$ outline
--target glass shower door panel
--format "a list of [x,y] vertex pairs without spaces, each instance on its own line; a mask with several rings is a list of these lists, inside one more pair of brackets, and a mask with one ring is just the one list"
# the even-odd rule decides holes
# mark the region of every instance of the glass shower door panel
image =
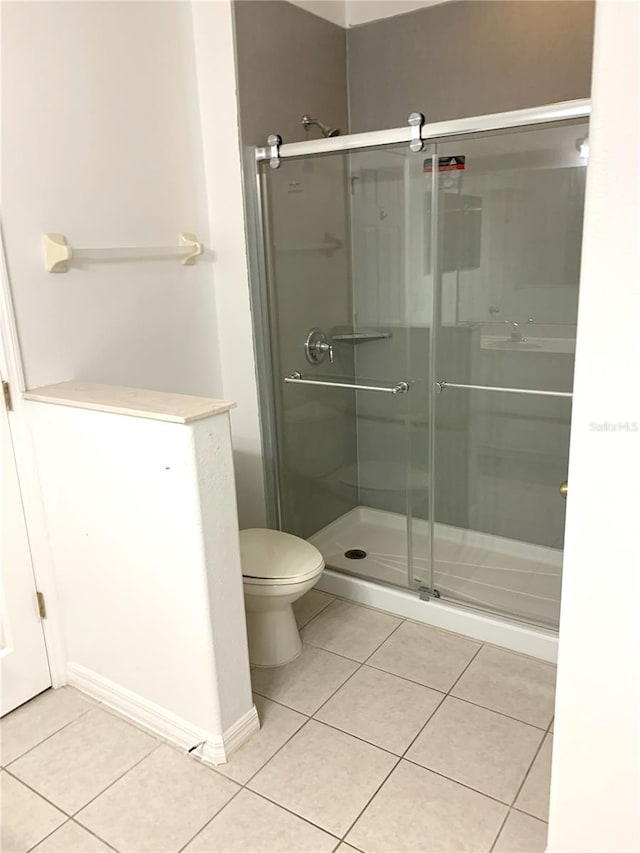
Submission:
[[542,626],[557,627],[559,615],[564,519],[564,503],[558,488],[566,476],[570,420],[570,400],[566,398],[538,398],[521,395],[450,388],[442,393],[436,402],[436,521],[434,527],[434,583],[442,598],[448,598]]
[[333,364],[326,352],[321,362],[312,365],[307,361],[304,344],[310,330],[317,327],[329,335],[333,326],[349,322],[351,312],[349,226],[345,156],[284,160],[276,171],[265,165],[261,173],[267,259],[267,278],[274,402],[278,452],[278,488],[280,525],[283,530],[307,539],[351,511],[356,505],[357,489],[344,483],[338,472],[356,459],[355,393],[335,387],[285,384],[284,378],[297,371],[307,377],[338,381],[344,377],[353,377],[353,352],[335,347]]
[[440,219],[436,379],[446,384],[435,398],[435,434],[434,581],[442,596],[540,625],[558,627],[565,503],[558,491],[567,474],[571,397],[520,393],[524,391],[572,392],[585,170],[580,144],[588,132],[585,124],[562,127],[488,136],[439,146],[439,157],[457,157],[465,168],[439,174],[438,204]]
[[[404,160],[390,149],[375,151],[375,156],[335,154],[283,161],[278,171],[264,172],[268,200],[269,296],[279,454],[279,484],[282,529],[309,539],[321,550],[329,567],[370,579],[405,587],[409,584],[410,551],[407,535],[409,505],[407,489],[411,459],[408,416],[411,396],[401,384],[409,379],[404,287],[405,215]],[[310,330],[320,328],[327,339],[319,361],[309,361],[304,345]],[[299,381],[282,381],[296,372]]]
[[[415,183],[424,186],[423,154],[410,151],[407,143],[392,147],[352,152],[350,157],[352,245],[354,364],[357,383],[378,381],[393,385],[399,381],[408,381],[410,392],[391,401],[380,395],[357,392],[358,496],[360,519],[367,528],[369,576],[384,583],[414,587],[429,584],[429,526],[427,521],[428,455],[428,366],[424,361],[429,301],[425,296],[424,201]],[[416,513],[422,517],[422,548],[415,548]]]

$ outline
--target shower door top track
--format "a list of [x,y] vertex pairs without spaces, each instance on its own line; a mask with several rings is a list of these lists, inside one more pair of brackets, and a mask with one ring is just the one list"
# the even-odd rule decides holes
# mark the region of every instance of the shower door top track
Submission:
[[[545,124],[587,118],[591,115],[591,99],[577,99],[543,106],[424,124],[421,129],[422,142],[454,136]],[[415,127],[409,123],[402,127],[276,145],[278,159],[352,150],[404,142],[408,143],[415,138]],[[273,155],[273,147],[256,147],[255,152],[256,161],[270,160]]]

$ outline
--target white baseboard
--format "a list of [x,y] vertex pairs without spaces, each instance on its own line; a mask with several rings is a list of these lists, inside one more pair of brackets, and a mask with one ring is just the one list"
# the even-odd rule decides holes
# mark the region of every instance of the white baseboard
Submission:
[[223,744],[226,756],[228,756],[241,746],[256,732],[260,729],[260,723],[257,710],[253,704],[250,709],[234,723],[224,731],[222,736]]
[[119,685],[79,664],[69,663],[67,667],[67,683],[108,706],[138,725],[187,750],[199,744],[203,744],[192,755],[214,765],[226,763],[231,753],[240,746],[254,733],[259,730],[260,724],[256,708],[252,706],[246,713],[221,734],[208,732],[193,725],[162,707]]
[[316,585],[316,589],[348,599],[416,621],[541,659],[553,663],[557,662],[558,636],[553,632],[479,613],[470,609],[449,604],[442,601],[422,601],[415,592],[405,591],[340,573],[326,568]]

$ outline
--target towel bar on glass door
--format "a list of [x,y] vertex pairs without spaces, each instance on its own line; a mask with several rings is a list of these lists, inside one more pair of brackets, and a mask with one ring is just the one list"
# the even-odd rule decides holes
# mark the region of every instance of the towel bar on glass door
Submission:
[[389,393],[396,395],[408,392],[410,387],[408,382],[402,381],[390,387],[365,385],[321,380],[305,379],[299,371],[297,371],[284,378],[284,382],[287,383],[344,388],[359,391],[371,391]]
[[512,388],[500,386],[484,386],[464,384],[452,383],[443,380],[435,382],[436,389],[436,393],[440,393],[446,388],[457,388],[471,390],[490,391],[534,395],[561,397],[572,398],[572,392],[567,392],[546,390],[530,389]]

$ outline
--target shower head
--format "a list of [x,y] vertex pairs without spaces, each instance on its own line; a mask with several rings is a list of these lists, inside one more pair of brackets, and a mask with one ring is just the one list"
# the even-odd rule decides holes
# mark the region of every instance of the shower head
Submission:
[[307,132],[312,125],[316,125],[321,131],[325,138],[333,137],[340,134],[340,128],[329,127],[319,120],[311,117],[308,115],[304,115],[301,120],[301,124]]

